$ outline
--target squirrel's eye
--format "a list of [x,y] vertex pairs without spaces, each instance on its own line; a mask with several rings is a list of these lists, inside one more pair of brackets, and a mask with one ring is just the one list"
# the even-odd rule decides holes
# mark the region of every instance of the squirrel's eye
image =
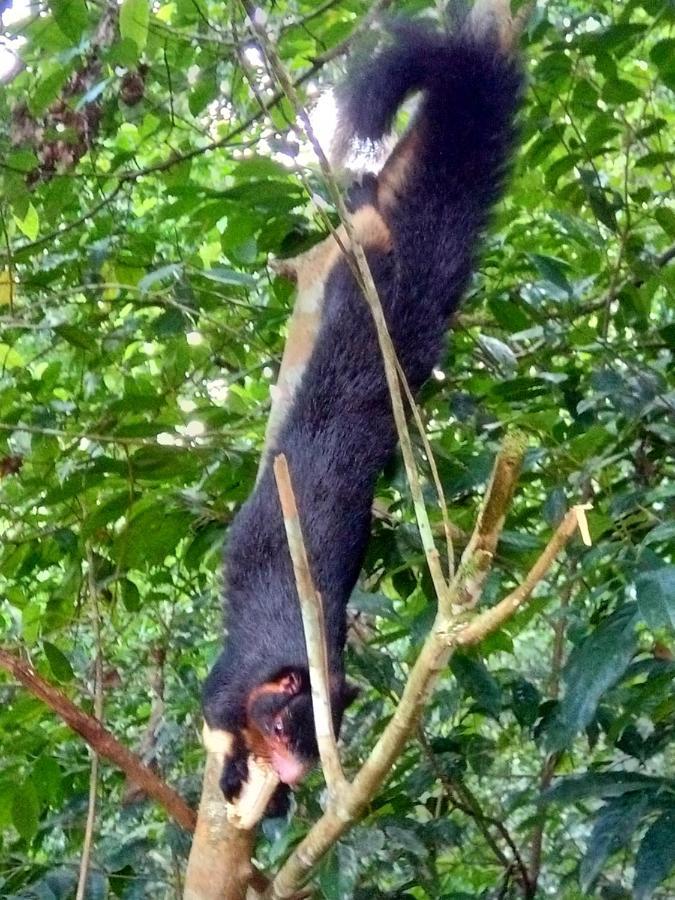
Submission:
[[273,727],[274,734],[278,737],[282,736],[284,732],[284,727],[283,722],[280,718],[276,718],[274,722]]

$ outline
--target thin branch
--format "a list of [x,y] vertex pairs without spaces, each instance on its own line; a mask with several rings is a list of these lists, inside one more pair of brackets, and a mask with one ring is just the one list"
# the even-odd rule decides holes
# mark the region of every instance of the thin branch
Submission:
[[312,702],[317,742],[327,787],[332,798],[336,799],[347,783],[341,766],[333,724],[331,705],[324,616],[322,600],[314,585],[303,539],[302,530],[286,458],[284,454],[278,454],[274,461],[273,467],[283,514],[287,540],[292,561],[301,611],[309,664]]
[[[506,826],[501,819],[486,814],[469,788],[462,782],[457,779],[451,778],[439,763],[421,725],[418,730],[418,739],[429,762],[449,801],[458,809],[473,820],[500,864],[508,871],[515,864],[525,897],[529,898],[534,896],[527,869],[517,845]],[[491,834],[490,827],[495,828],[509,848],[513,858],[509,859]]]
[[[18,246],[13,251],[14,257],[27,250],[32,250],[51,242],[78,227],[96,215],[99,211],[113,200],[121,191],[123,187],[123,182],[120,182],[110,193],[104,196],[102,200],[86,211],[79,217],[36,239]],[[0,254],[0,258],[8,258],[8,252]]]
[[[570,577],[561,591],[559,613],[554,626],[554,636],[551,667],[551,675],[547,693],[551,699],[559,699],[561,673],[563,668],[567,627],[567,612],[575,586],[577,564],[575,559],[572,564]],[[546,822],[545,816],[541,813],[533,828],[531,838],[530,867],[530,880],[536,893],[540,875]],[[542,764],[539,777],[539,790],[540,794],[547,790],[552,781],[560,755],[559,750],[546,755]]]
[[0,667],[6,670],[36,697],[43,702],[77,733],[101,756],[109,760],[143,788],[147,795],[160,804],[173,819],[185,829],[191,831],[195,826],[195,813],[178,794],[111,734],[98,719],[82,711],[64,694],[44,679],[27,663],[6,649],[0,647]]
[[5,242],[6,253],[5,257],[6,261],[6,269],[5,269],[8,286],[8,304],[10,312],[14,313],[14,299],[15,277],[13,254],[5,214],[4,206],[0,208],[0,221]]
[[[87,432],[72,433],[67,430],[43,426],[36,426],[19,423],[10,423],[0,422],[0,430],[12,432],[16,431],[39,435],[65,438],[70,441],[87,440],[93,442],[118,444],[124,446],[157,446],[156,438],[129,437]],[[194,439],[180,434],[171,435],[176,442],[174,446],[190,447],[194,445]],[[222,437],[222,431],[202,433],[198,437],[200,442],[211,438]]]
[[508,433],[497,456],[479,516],[469,541],[463,552],[457,572],[451,584],[446,606],[442,606],[441,611],[449,617],[476,606],[486,576],[492,563],[506,512],[510,504],[522,464],[526,446],[526,437],[519,432]]
[[[92,607],[94,626],[96,653],[94,672],[94,715],[97,720],[102,721],[103,717],[103,681],[101,624],[98,600],[98,589],[95,576],[93,554],[88,544],[86,549],[87,561],[87,570],[89,597]],[[88,807],[76,895],[76,900],[85,900],[87,883],[92,849],[96,810],[96,799],[98,783],[99,756],[95,749],[91,748],[92,758],[89,789]]]
[[455,558],[453,540],[453,527],[449,519],[445,494],[433,451],[419,409],[399,363],[398,367],[399,375],[415,423],[422,441],[435,488],[442,521],[443,531],[445,538],[448,570],[447,575],[450,580],[455,575]]
[[568,511],[543,551],[521,584],[513,591],[493,607],[478,615],[460,631],[456,638],[457,646],[470,646],[478,643],[512,617],[519,608],[531,595],[535,587],[546,575],[560,552],[580,526],[580,518],[583,514],[584,507],[576,506]]

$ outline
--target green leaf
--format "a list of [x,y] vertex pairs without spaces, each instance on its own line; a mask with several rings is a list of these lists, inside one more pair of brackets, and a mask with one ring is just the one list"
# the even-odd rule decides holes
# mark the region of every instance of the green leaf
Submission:
[[672,542],[675,537],[675,521],[670,522],[665,522],[652,529],[645,537],[642,545],[647,546],[651,544],[666,543]]
[[60,65],[52,71],[48,70],[41,76],[34,87],[28,100],[29,109],[32,114],[37,116],[41,115],[44,111],[56,98],[59,94],[70,73],[70,67]]
[[33,768],[33,783],[43,804],[50,803],[57,804],[62,800],[64,787],[59,763],[52,756],[44,755],[37,759]]
[[670,783],[666,779],[653,777],[636,772],[618,771],[614,772],[591,773],[579,776],[566,777],[559,780],[543,794],[542,799],[544,803],[556,802],[566,805],[590,798],[612,798],[633,792],[648,793],[652,795],[662,794],[666,791],[675,792],[675,783]]
[[652,628],[668,627],[675,630],[675,564],[642,573],[636,578],[635,587],[638,604],[641,613],[648,625]]
[[634,888],[634,900],[648,900],[653,894],[656,889],[667,877],[675,865],[675,807],[663,813],[651,826],[647,831],[642,841],[637,854],[635,869]]
[[0,370],[18,368],[24,365],[23,357],[18,352],[18,351],[6,344],[0,343]]
[[21,219],[15,217],[16,224],[21,231],[28,239],[32,241],[36,239],[39,233],[40,223],[38,214],[32,203],[29,203],[25,216]]
[[88,22],[88,15],[85,0],[50,0],[50,6],[55,20],[61,32],[74,42],[78,42]]
[[539,714],[539,705],[541,700],[541,696],[537,688],[529,681],[523,678],[518,678],[513,683],[511,687],[512,697],[512,709],[515,717],[519,724],[524,727],[528,727],[534,724]]
[[255,287],[256,283],[254,278],[246,273],[222,267],[216,267],[200,273],[205,277],[223,284],[251,288]]
[[144,50],[147,41],[149,22],[149,0],[123,0],[119,15],[119,26],[122,39],[129,39],[135,44],[139,54]]
[[141,607],[141,603],[140,594],[135,583],[128,579],[123,579],[121,582],[122,599],[125,607],[129,612],[137,612]]
[[514,372],[517,368],[517,359],[512,349],[504,342],[492,336],[479,333],[478,342],[481,348],[488,358],[490,358],[507,373]]
[[587,893],[602,871],[609,857],[627,845],[630,841],[634,832],[638,826],[647,807],[649,798],[646,794],[636,791],[619,797],[604,806],[598,814],[588,841],[586,852],[580,866],[580,878],[582,889]]
[[572,651],[563,673],[565,693],[547,730],[546,745],[551,750],[558,750],[568,746],[578,732],[587,726],[595,714],[598,702],[605,692],[617,682],[630,662],[636,647],[635,623],[636,609],[633,604],[628,604],[600,624],[585,640]]
[[187,481],[193,478],[199,473],[200,467],[199,454],[195,451],[189,451],[182,448],[158,445],[143,447],[134,453],[132,460],[133,467],[137,477],[144,480],[157,481],[172,479]]
[[480,707],[490,715],[497,719],[501,710],[501,691],[498,684],[482,661],[463,653],[455,653],[452,658],[450,664],[451,671],[464,691],[475,700]]
[[185,269],[181,263],[170,263],[150,272],[140,279],[137,286],[143,293],[147,292],[151,288],[166,281],[172,282],[176,282]]
[[131,568],[141,568],[162,563],[168,555],[175,553],[178,544],[189,532],[192,519],[186,511],[168,511],[162,507],[156,506],[145,510],[132,519],[127,528],[120,536],[116,544],[117,553],[121,561]]
[[37,832],[39,823],[39,814],[40,810],[38,797],[32,782],[28,780],[15,790],[12,803],[12,820],[16,829],[24,840],[30,841]]
[[69,343],[74,346],[86,351],[93,351],[95,348],[95,338],[89,333],[75,326],[64,324],[56,327],[54,331],[62,337]]
[[57,681],[64,683],[70,681],[75,676],[69,660],[55,645],[47,641],[43,641],[43,649],[53,674]]
[[675,237],[675,212],[667,206],[662,206],[656,209],[654,214],[657,221],[669,237]]
[[535,253],[529,255],[529,257],[539,272],[542,278],[552,283],[568,294],[572,294],[572,288],[567,278],[566,273],[570,270],[569,265],[562,260],[557,258]]
[[670,37],[659,41],[652,47],[650,54],[651,60],[655,63],[659,71],[659,74],[662,80],[671,90],[675,90],[675,38]]
[[326,900],[349,900],[352,896],[357,881],[359,870],[358,860],[354,848],[341,844],[337,844],[324,859],[319,870],[318,879],[322,897]]
[[622,79],[612,79],[606,83],[602,91],[602,98],[606,103],[614,105],[624,104],[641,98],[642,93],[637,86],[626,80]]

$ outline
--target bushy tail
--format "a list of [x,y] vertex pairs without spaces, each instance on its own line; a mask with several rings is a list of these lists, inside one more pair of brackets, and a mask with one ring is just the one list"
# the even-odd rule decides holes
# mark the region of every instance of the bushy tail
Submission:
[[[418,384],[429,374],[429,361],[438,350],[440,338],[469,278],[481,232],[500,192],[516,134],[515,118],[522,94],[523,76],[518,60],[505,45],[499,22],[489,16],[477,21],[472,13],[449,34],[437,34],[416,23],[395,24],[388,33],[386,46],[358,65],[337,97],[341,111],[340,138],[344,146],[354,137],[376,141],[389,131],[399,106],[412,91],[421,91],[421,99],[409,128],[394,149],[377,179],[376,202],[391,231],[398,264],[398,288],[385,303],[392,337],[402,358],[409,356],[409,379]],[[478,0],[473,12],[480,7],[492,10],[509,6],[500,0]]]
[[337,152],[341,154],[346,152],[351,139],[379,141],[391,130],[394,118],[400,106],[408,95],[424,87],[428,75],[425,60],[431,47],[435,49],[442,45],[439,37],[426,28],[407,22],[390,24],[385,37],[387,44],[377,50],[374,56],[362,56],[355,59],[346,81],[338,88],[337,97],[339,116],[337,143]]
[[[511,122],[522,92],[522,74],[516,57],[504,43],[504,34],[495,18],[469,16],[456,23],[451,33],[442,35],[421,22],[395,21],[386,30],[384,44],[374,53],[353,62],[349,77],[338,92],[339,125],[337,143],[338,152],[343,152],[351,139],[378,141],[390,131],[397,111],[408,96],[418,91],[425,92],[427,101],[434,101],[443,131],[448,127],[457,133],[476,112],[496,130]],[[491,0],[495,7],[504,7],[500,0]],[[489,0],[481,0],[480,6],[490,6]],[[453,119],[453,111],[460,115]]]

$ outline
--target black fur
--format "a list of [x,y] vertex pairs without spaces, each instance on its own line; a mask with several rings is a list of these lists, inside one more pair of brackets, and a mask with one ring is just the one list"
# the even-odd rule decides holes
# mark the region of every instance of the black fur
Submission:
[[[396,437],[380,353],[371,314],[342,258],[327,279],[323,322],[315,349],[286,421],[257,486],[231,526],[227,558],[228,635],[226,648],[207,680],[204,693],[204,712],[209,725],[239,734],[246,722],[245,703],[251,689],[290,669],[307,672],[306,648],[294,580],[271,463],[274,452],[287,455],[314,580],[323,597],[336,729],[349,698],[344,676],[345,608],[361,567],[370,530],[371,508],[376,478],[395,448]],[[452,36],[440,36],[411,24],[394,27],[389,45],[356,72],[340,94],[343,134],[376,140],[384,135],[404,97],[416,89],[424,92],[410,131],[419,137],[414,161],[392,207],[381,209],[394,241],[391,253],[370,249],[368,256],[397,354],[413,391],[420,389],[438,358],[446,328],[469,277],[480,233],[499,193],[514,137],[514,119],[523,85],[519,66],[500,51],[495,36],[475,37],[461,25]],[[293,749],[301,759],[313,760],[317,755],[309,691],[294,697]],[[240,740],[221,782],[227,797],[234,797],[246,775],[245,748]],[[355,205],[377,199],[377,183],[365,182],[365,196],[356,191]],[[387,177],[386,165],[377,182]]]

